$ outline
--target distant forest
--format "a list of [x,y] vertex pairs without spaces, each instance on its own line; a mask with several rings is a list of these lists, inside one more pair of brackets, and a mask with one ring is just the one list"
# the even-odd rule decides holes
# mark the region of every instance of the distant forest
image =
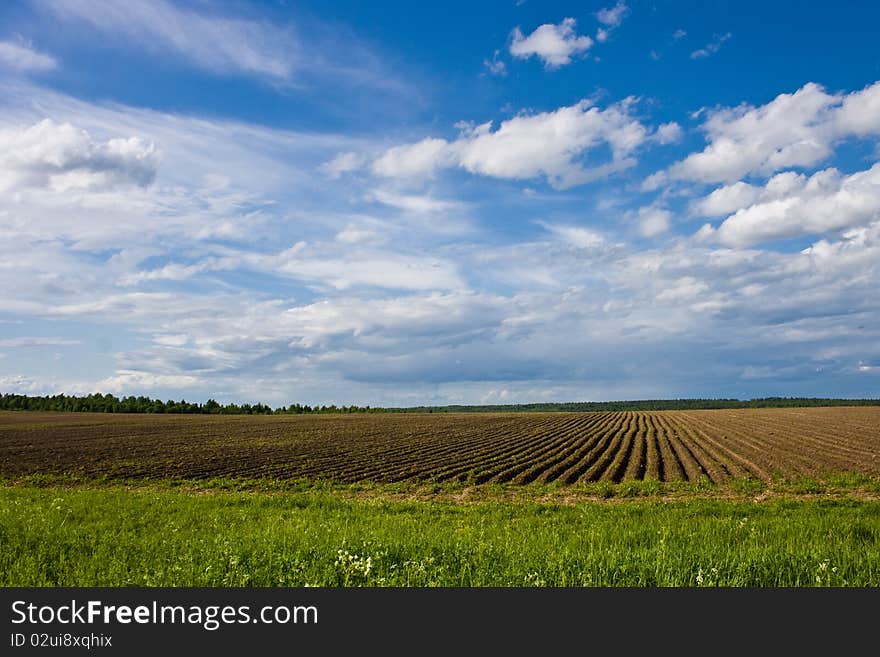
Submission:
[[143,396],[118,398],[111,394],[98,393],[85,396],[54,395],[50,396],[31,396],[12,394],[0,394],[0,410],[123,413],[266,415],[275,414],[378,413],[471,413],[494,412],[566,412],[647,410],[674,410],[836,406],[880,406],[880,399],[793,398],[773,397],[746,400],[730,399],[680,399],[520,404],[500,405],[468,405],[397,407],[388,408],[364,406],[304,405],[299,403],[273,408],[263,403],[223,404],[211,399],[204,403],[153,399]]

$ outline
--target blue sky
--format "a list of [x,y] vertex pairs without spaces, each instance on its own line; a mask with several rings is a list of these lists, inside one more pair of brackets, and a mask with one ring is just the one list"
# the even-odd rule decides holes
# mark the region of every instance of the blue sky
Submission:
[[111,0],[24,0],[0,5],[0,392],[105,392],[205,400],[394,405],[592,400],[658,397],[879,396],[880,382],[880,53],[875,43],[880,7],[869,2],[841,6],[816,3],[668,2],[329,3]]

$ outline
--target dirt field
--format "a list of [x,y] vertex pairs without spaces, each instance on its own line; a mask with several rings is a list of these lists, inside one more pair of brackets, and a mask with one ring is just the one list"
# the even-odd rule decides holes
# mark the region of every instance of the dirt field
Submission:
[[402,414],[275,416],[133,415],[0,412],[0,474],[13,477],[40,473],[114,477],[187,478],[233,477],[330,480],[339,482],[454,481],[505,483],[652,480],[709,480],[720,484],[732,478],[809,475],[845,471],[880,474],[880,407],[842,407],[641,412],[481,414]]

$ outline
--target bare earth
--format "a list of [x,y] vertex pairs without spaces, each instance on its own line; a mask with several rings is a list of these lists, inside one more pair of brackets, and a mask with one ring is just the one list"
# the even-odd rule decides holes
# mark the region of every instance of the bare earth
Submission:
[[195,479],[229,477],[329,480],[339,482],[440,482],[505,483],[652,480],[665,481],[708,479],[719,484],[734,478],[751,477],[767,481],[774,476],[820,475],[826,472],[880,473],[880,407],[801,408],[638,412],[261,416],[136,415],[0,412],[0,475],[67,474],[86,477]]

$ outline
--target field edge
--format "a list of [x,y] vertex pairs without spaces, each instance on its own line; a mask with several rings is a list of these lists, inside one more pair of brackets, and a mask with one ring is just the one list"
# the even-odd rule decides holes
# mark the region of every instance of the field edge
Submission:
[[880,501],[880,476],[843,471],[825,473],[820,476],[779,476],[767,481],[751,478],[740,478],[717,485],[705,478],[697,482],[683,481],[663,482],[659,481],[587,482],[568,484],[533,482],[528,484],[452,482],[367,482],[345,483],[322,480],[285,480],[266,478],[231,477],[198,479],[84,477],[70,474],[38,474],[15,477],[0,474],[0,488],[53,488],[79,490],[177,491],[196,494],[235,492],[269,495],[300,493],[324,493],[350,499],[401,501],[431,501],[470,504],[485,502],[557,504],[576,504],[582,502],[622,502],[628,500],[672,501],[694,499],[762,502],[773,499],[853,499],[867,501]]

